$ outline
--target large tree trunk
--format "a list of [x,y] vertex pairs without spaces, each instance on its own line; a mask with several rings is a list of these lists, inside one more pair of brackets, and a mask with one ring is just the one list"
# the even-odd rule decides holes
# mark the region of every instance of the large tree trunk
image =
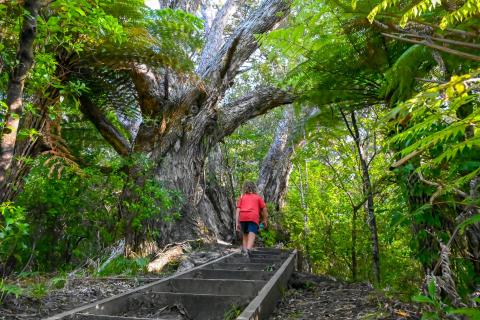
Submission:
[[163,235],[161,245],[171,241],[200,238],[219,238],[225,240],[231,240],[233,223],[233,214],[234,210],[232,200],[228,198],[225,190],[215,180],[207,182],[204,171],[205,167],[206,149],[192,145],[187,146],[166,156],[157,170],[157,179],[163,186],[182,192],[184,201],[181,220],[160,224],[160,231]]
[[33,45],[36,35],[36,29],[38,12],[40,5],[40,1],[34,0],[25,0],[24,7],[28,14],[25,14],[20,34],[19,47],[17,54],[18,63],[11,75],[7,91],[7,104],[8,108],[7,119],[5,127],[1,127],[0,168],[0,194],[3,194],[6,190],[5,182],[7,173],[12,163],[19,125],[23,110],[23,91],[26,77],[34,62]]
[[[44,92],[39,93],[32,98],[32,104],[37,112],[25,114],[20,120],[18,130],[35,131],[36,135],[23,139],[16,139],[10,166],[4,178],[3,183],[0,183],[0,202],[9,201],[14,201],[16,197],[22,190],[25,182],[25,178],[28,174],[32,165],[32,160],[43,152],[48,152],[58,156],[65,155],[69,152],[57,144],[62,143],[50,128],[55,126],[48,116],[48,108],[56,103],[59,98],[59,91],[55,88],[51,88]],[[56,77],[65,78],[66,74],[59,75],[57,71]]]
[[138,202],[138,195],[147,179],[153,178],[163,187],[178,191],[183,197],[180,219],[168,222],[156,220],[156,227],[159,234],[158,241],[161,245],[174,241],[209,236],[227,239],[233,225],[231,208],[224,196],[216,192],[217,188],[209,188],[206,183],[205,171],[206,158],[215,147],[225,136],[229,135],[241,124],[278,106],[291,103],[294,99],[291,95],[277,89],[263,87],[237,100],[224,105],[220,104],[227,89],[231,87],[240,67],[258,47],[255,36],[269,31],[288,14],[291,0],[264,0],[259,6],[257,10],[241,23],[220,48],[219,33],[223,32],[226,17],[231,11],[232,1],[227,1],[225,10],[220,10],[208,35],[206,50],[218,49],[213,52],[203,52],[197,70],[199,83],[185,83],[171,74],[163,75],[146,65],[132,64],[131,76],[137,92],[138,101],[144,120],[140,125],[137,135],[131,145],[97,111],[96,106],[86,103],[87,115],[107,141],[121,154],[127,157],[136,154],[142,154],[155,164],[154,172],[145,174],[141,165],[137,163],[129,168],[128,181],[123,192],[119,210],[125,222],[126,249],[136,249],[144,239],[143,229],[134,228],[132,222],[136,214],[128,205]]
[[267,154],[263,160],[257,183],[258,189],[262,195],[265,201],[274,205],[276,211],[279,211],[283,206],[283,201],[288,185],[288,179],[292,169],[291,157],[295,147],[293,122],[294,118],[294,114],[291,106],[288,106],[284,112],[283,117],[278,126],[272,143]]
[[[160,235],[158,239],[159,246],[180,240],[212,237],[227,240],[231,240],[233,224],[233,205],[222,187],[222,193],[219,188],[213,185],[209,186],[205,174],[206,159],[210,153],[224,137],[230,134],[242,123],[279,105],[291,103],[293,99],[290,95],[276,89],[268,88],[260,88],[255,93],[246,96],[221,108],[216,108],[214,104],[203,106],[200,112],[187,118],[179,118],[177,123],[172,125],[158,144],[153,147],[144,139],[144,135],[154,129],[142,125],[136,139],[135,147],[142,150],[136,150],[148,155],[150,159],[156,163],[155,178],[158,183],[164,187],[181,193],[183,200],[180,220],[167,222],[158,221],[156,225]],[[127,228],[126,233],[127,247],[136,249],[144,238],[129,235],[136,232]],[[138,173],[141,169],[137,168],[132,170],[129,180],[134,182],[135,187],[141,186],[144,182]],[[123,207],[121,211],[128,226],[135,214]],[[128,189],[124,191],[123,201],[135,201],[135,196]]]
[[220,144],[217,144],[210,153],[207,163],[205,182],[206,186],[206,194],[216,209],[216,212],[225,217],[229,217],[230,225],[228,225],[229,233],[223,237],[226,241],[235,240],[236,238],[235,223],[235,190],[232,169],[229,165],[227,156],[225,151],[222,149]]
[[[0,194],[0,202],[13,201],[23,188],[25,178],[30,170],[31,164],[27,159],[33,159],[42,152],[48,150],[48,145],[46,145],[41,137],[34,136],[26,139],[16,141],[11,165],[1,187],[2,187]],[[47,109],[43,103],[44,102],[39,102],[39,114],[28,114],[22,118],[19,125],[19,129],[34,129],[41,134],[46,133],[47,118]]]

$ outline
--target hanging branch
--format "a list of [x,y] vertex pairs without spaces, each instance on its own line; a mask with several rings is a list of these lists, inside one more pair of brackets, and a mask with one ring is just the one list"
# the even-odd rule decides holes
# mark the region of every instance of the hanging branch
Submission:
[[393,33],[396,35],[401,36],[405,36],[423,39],[426,40],[432,40],[450,44],[452,44],[468,48],[476,49],[480,49],[480,45],[478,44],[467,42],[455,40],[453,40],[445,38],[440,38],[433,36],[427,36],[409,33]]
[[120,155],[125,156],[130,154],[131,147],[130,143],[115,127],[107,118],[101,111],[86,95],[80,97],[80,109],[85,116],[93,123],[99,132],[105,139]]
[[467,59],[475,61],[480,61],[480,56],[475,55],[464,52],[449,48],[438,45],[437,44],[429,43],[426,41],[420,41],[402,37],[391,34],[385,33],[380,33],[383,35],[390,38],[411,43],[423,45],[428,47],[434,49],[454,55]]

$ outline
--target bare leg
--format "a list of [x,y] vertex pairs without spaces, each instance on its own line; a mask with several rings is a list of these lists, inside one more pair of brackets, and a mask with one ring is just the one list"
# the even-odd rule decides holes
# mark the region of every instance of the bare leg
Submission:
[[249,250],[251,250],[253,248],[256,236],[257,235],[253,232],[249,232],[251,233],[248,233],[247,244],[246,248]]
[[247,233],[242,233],[242,249],[245,250],[247,249],[248,245],[248,235],[251,233],[245,234]]

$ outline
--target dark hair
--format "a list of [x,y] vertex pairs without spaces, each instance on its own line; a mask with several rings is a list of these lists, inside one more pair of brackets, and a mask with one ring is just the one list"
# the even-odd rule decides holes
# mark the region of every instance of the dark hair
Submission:
[[243,193],[256,193],[256,184],[254,182],[250,181],[245,181],[247,182],[244,182],[242,190],[243,190]]

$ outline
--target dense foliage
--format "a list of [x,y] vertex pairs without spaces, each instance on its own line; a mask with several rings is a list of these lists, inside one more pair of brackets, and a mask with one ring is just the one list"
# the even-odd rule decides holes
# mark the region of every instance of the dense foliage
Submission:
[[[1,207],[5,223],[1,241],[3,272],[10,270],[7,264],[20,266],[28,261],[36,263],[35,269],[48,270],[76,265],[120,239],[123,222],[119,221],[118,204],[123,187],[128,182],[123,168],[130,162],[141,163],[146,172],[151,165],[142,155],[122,160],[105,142],[79,110],[79,98],[82,93],[95,94],[111,122],[116,123],[135,116],[135,108],[120,110],[114,97],[102,96],[102,87],[110,86],[122,91],[118,99],[134,101],[127,86],[119,87],[117,83],[122,81],[123,64],[150,61],[186,72],[193,67],[189,54],[202,44],[199,36],[200,20],[181,11],[148,9],[141,1],[95,1],[56,1],[46,7],[42,7],[38,18],[37,35],[34,45],[35,64],[25,83],[25,102],[23,119],[38,119],[45,111],[48,115],[45,126],[51,129],[40,132],[34,128],[22,128],[18,133],[18,140],[34,142],[41,140],[49,149],[38,156],[18,157],[18,161],[31,168],[15,204],[6,201]],[[132,225],[139,229],[145,220],[155,217],[162,219],[174,219],[182,196],[152,183],[149,176],[145,188],[136,191],[140,197],[136,203],[124,203],[137,213]],[[24,13],[17,4],[0,4],[2,31],[1,62],[2,76],[0,83],[2,98],[6,99],[10,70],[14,69],[18,34]],[[3,102],[2,116],[4,121],[8,105]],[[27,245],[34,250],[18,250]],[[153,237],[155,229],[146,233]]]
[[[298,248],[304,271],[328,274],[351,281],[369,281],[392,295],[426,304],[425,318],[438,319],[457,314],[478,317],[478,289],[480,285],[480,129],[480,63],[479,48],[480,5],[477,0],[445,1],[364,1],[296,0],[280,29],[256,37],[262,46],[247,62],[223,98],[227,103],[266,85],[277,86],[295,96],[295,114],[289,118],[284,142],[292,153],[278,161],[286,161],[286,191],[285,202],[269,203],[271,227],[262,234],[264,244]],[[75,269],[94,259],[102,262],[122,241],[128,228],[143,241],[155,242],[159,234],[157,221],[179,221],[182,206],[187,200],[182,193],[158,182],[159,171],[148,152],[128,153],[123,145],[107,143],[112,134],[120,141],[133,141],[141,120],[160,133],[176,121],[164,118],[182,112],[184,100],[174,90],[168,91],[169,79],[186,87],[195,83],[199,93],[192,105],[208,101],[206,87],[195,74],[204,40],[203,27],[210,27],[193,13],[167,8],[153,11],[141,1],[56,0],[39,6],[33,50],[34,65],[23,80],[21,114],[13,116],[9,99],[13,79],[19,68],[21,34],[33,16],[16,1],[0,2],[0,138],[17,129],[8,126],[8,118],[20,118],[15,148],[22,151],[12,159],[11,169],[0,174],[9,183],[0,206],[0,271],[4,277],[28,270],[46,272]],[[244,125],[220,142],[205,163],[217,165],[199,184],[217,183],[216,192],[226,191],[228,203],[238,197],[243,181],[260,179],[271,152],[286,112],[279,108]],[[139,94],[130,67],[158,71],[166,80],[155,79],[179,104],[166,106],[161,119],[138,102],[149,99],[148,93]],[[131,275],[144,271],[149,258],[116,257],[94,275],[109,275],[118,272]],[[241,7],[231,23],[257,6],[250,0]],[[15,288],[0,281],[0,303],[5,294],[18,294]],[[178,133],[193,130],[187,126],[178,129]],[[227,26],[224,33],[231,33],[232,24]]]
[[[286,223],[298,246],[307,252],[313,267],[322,272],[343,272],[344,277],[357,277],[351,268],[358,263],[362,278],[372,278],[369,262],[375,252],[374,238],[368,239],[369,216],[358,220],[362,198],[371,194],[373,199],[365,208],[377,218],[382,282],[397,288],[412,288],[424,276],[424,289],[430,282],[436,289],[428,292],[430,299],[415,298],[432,306],[437,301],[434,313],[426,313],[425,317],[442,317],[446,315],[445,303],[459,308],[474,304],[471,295],[479,285],[478,244],[478,171],[480,167],[478,161],[478,66],[479,56],[474,54],[478,46],[475,42],[478,32],[473,25],[478,24],[478,3],[468,1],[453,3],[434,1],[408,2],[384,1],[372,6],[371,2],[356,1],[349,3],[338,1],[297,1],[298,11],[291,19],[291,26],[285,30],[279,30],[262,40],[274,64],[289,61],[290,70],[284,84],[293,87],[301,97],[301,101],[319,110],[306,129],[313,138],[309,142],[318,144],[301,151],[292,176],[295,188],[291,186],[286,212],[291,218]],[[360,189],[365,172],[371,181],[371,190]],[[371,257],[365,261],[358,260],[352,253],[355,247],[362,258]],[[362,162],[368,163],[368,170],[362,170]],[[458,312],[473,315],[468,308]],[[356,121],[359,134],[352,132]]]

